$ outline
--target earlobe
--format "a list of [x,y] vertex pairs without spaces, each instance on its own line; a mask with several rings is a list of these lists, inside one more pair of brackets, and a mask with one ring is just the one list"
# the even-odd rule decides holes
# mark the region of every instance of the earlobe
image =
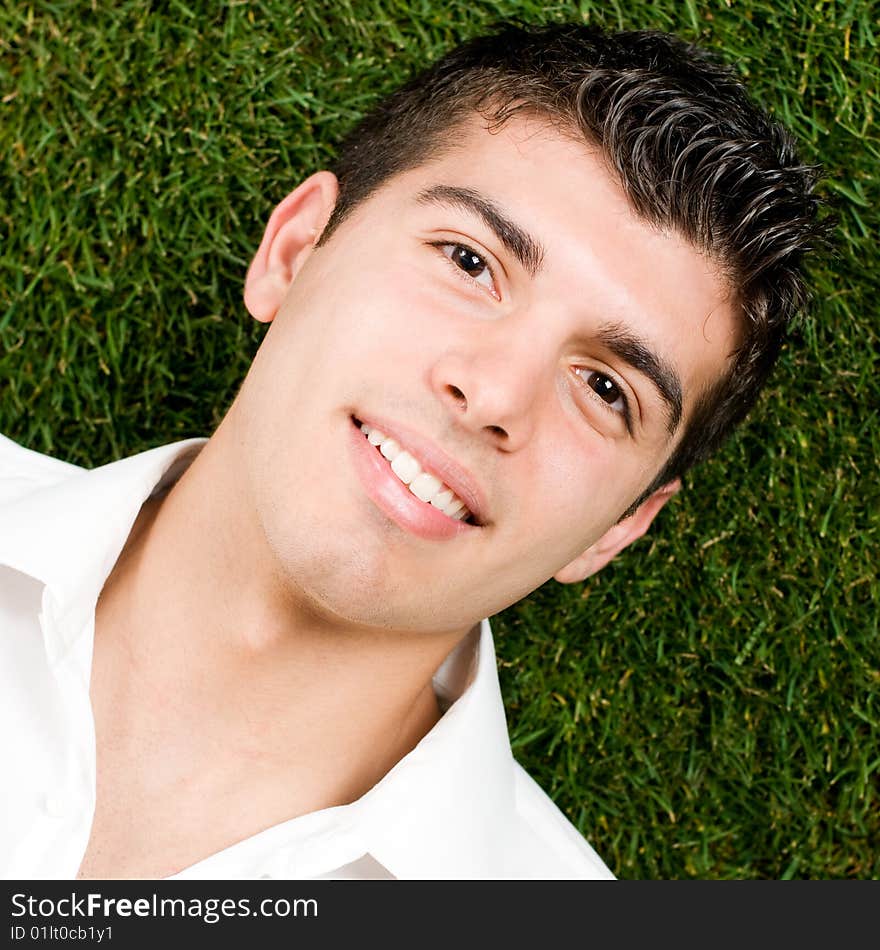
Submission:
[[338,194],[338,181],[329,171],[321,171],[309,177],[283,200],[274,210],[267,225],[259,247],[249,267],[244,286],[244,302],[252,316],[262,322],[269,322],[274,318],[294,278],[311,252],[331,214]]
[[554,577],[559,583],[574,583],[579,582],[596,573],[626,547],[644,535],[658,513],[665,505],[681,488],[681,483],[678,478],[650,494],[632,515],[614,525],[584,552],[557,572]]

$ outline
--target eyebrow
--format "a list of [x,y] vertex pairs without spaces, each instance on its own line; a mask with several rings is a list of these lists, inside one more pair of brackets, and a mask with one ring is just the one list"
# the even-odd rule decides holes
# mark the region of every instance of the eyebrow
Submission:
[[479,193],[466,188],[446,185],[435,185],[420,192],[415,200],[424,204],[438,204],[457,207],[476,214],[495,235],[504,247],[533,278],[540,271],[545,254],[543,245],[514,222],[493,202]]
[[674,367],[654,352],[648,343],[618,324],[605,324],[599,328],[598,339],[604,346],[622,361],[648,378],[658,392],[666,406],[667,412],[667,429],[670,435],[674,434],[680,424],[682,416],[682,388],[680,379]]

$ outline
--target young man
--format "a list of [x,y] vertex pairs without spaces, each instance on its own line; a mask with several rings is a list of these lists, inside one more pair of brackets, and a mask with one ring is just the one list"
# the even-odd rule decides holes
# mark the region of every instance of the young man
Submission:
[[800,166],[788,137],[750,102],[731,74],[671,37],[564,26],[528,31],[512,27],[457,49],[373,111],[343,145],[337,169],[313,174],[275,208],[245,280],[245,306],[270,328],[237,397],[210,440],[187,440],[87,472],[6,443],[0,449],[0,603],[5,759],[18,765],[4,783],[3,873],[15,877],[610,877],[600,858],[511,757],[487,618],[548,581],[581,582],[639,537],[678,488],[680,474],[714,448],[749,409],[776,358],[786,325],[804,299],[800,259],[818,232],[813,170]]

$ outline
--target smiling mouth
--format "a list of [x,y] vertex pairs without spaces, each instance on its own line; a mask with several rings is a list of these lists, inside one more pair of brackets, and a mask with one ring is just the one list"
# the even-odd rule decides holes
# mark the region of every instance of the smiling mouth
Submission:
[[430,505],[453,520],[476,526],[478,522],[463,500],[437,476],[425,470],[417,459],[394,439],[375,427],[370,426],[353,417],[354,423],[361,431],[368,442],[388,461],[390,470],[403,485],[422,503]]

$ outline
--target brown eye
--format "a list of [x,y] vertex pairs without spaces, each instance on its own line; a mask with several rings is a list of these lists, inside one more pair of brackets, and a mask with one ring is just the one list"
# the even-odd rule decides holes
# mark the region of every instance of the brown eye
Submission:
[[577,372],[594,394],[613,410],[628,419],[628,403],[626,397],[620,388],[610,376],[601,372],[580,368]]
[[473,278],[479,277],[487,268],[486,262],[478,255],[469,248],[459,245],[454,245],[450,258],[455,264]]
[[604,401],[613,406],[616,401],[620,399],[622,395],[616,384],[609,377],[597,372],[592,372],[587,379],[588,384]]
[[450,243],[433,244],[449,259],[456,268],[469,278],[489,292],[494,297],[499,297],[495,284],[494,274],[488,261],[471,248],[465,245]]

